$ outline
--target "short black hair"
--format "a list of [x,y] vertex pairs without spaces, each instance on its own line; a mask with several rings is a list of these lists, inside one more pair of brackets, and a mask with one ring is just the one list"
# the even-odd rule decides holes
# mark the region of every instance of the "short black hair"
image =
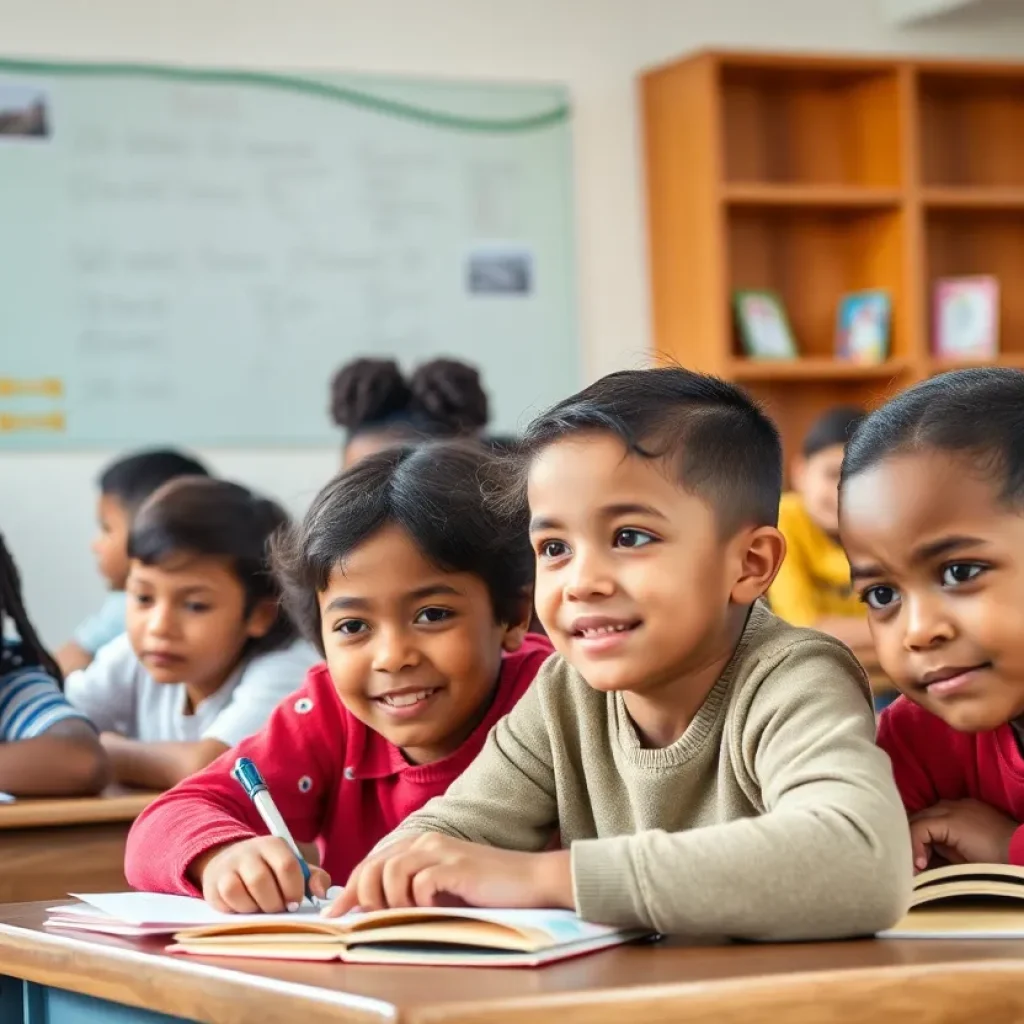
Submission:
[[101,474],[98,481],[101,494],[115,498],[122,505],[129,516],[133,515],[152,493],[172,479],[185,476],[209,476],[208,471],[204,465],[194,458],[172,449],[161,449],[138,452],[119,459],[108,465]]
[[128,538],[128,556],[147,565],[158,565],[176,556],[193,555],[217,557],[227,561],[244,589],[246,597],[245,614],[249,614],[263,601],[277,601],[278,614],[271,628],[264,636],[251,639],[242,653],[246,656],[281,649],[297,637],[295,626],[283,605],[279,585],[270,568],[269,549],[271,536],[289,525],[289,518],[279,505],[237,484],[212,478],[191,476],[172,480],[152,494],[137,513]]
[[866,413],[861,407],[844,405],[830,408],[821,415],[811,426],[804,438],[802,451],[805,458],[810,458],[819,452],[837,446],[845,446],[866,417]]
[[1011,368],[990,367],[955,370],[927,379],[902,392],[867,417],[846,448],[841,475],[840,489],[853,477],[891,456],[933,449],[969,457],[972,463],[999,483],[1000,500],[1012,507],[1024,507],[1024,372]]
[[745,391],[721,379],[675,366],[614,372],[541,414],[527,428],[513,457],[520,465],[515,484],[520,502],[525,501],[525,482],[531,460],[551,444],[574,434],[597,431],[612,434],[621,440],[629,453],[648,459],[666,459],[683,489],[710,503],[718,517],[721,534],[727,537],[744,524],[776,525],[782,486],[782,446],[776,426]]
[[371,456],[336,477],[319,492],[299,527],[278,535],[274,543],[274,565],[283,583],[288,606],[305,635],[324,653],[318,595],[326,588],[332,571],[343,566],[347,556],[381,529],[393,524],[406,532],[426,559],[445,572],[470,572],[486,583],[496,622],[513,624],[523,617],[534,579],[534,560],[529,541],[525,514],[505,516],[488,497],[497,484],[498,465],[479,443],[448,441],[394,447]]

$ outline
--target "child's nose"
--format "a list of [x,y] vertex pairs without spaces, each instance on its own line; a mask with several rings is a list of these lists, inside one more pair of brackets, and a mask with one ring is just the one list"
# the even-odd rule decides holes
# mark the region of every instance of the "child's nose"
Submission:
[[583,551],[578,551],[572,561],[564,591],[564,597],[568,600],[582,601],[592,597],[609,596],[615,589],[614,580],[604,560],[597,555]]
[[952,639],[956,632],[954,623],[947,613],[945,602],[936,596],[904,597],[904,606],[903,613],[905,618],[904,647],[910,651],[927,649]]
[[419,654],[406,631],[397,629],[380,629],[377,634],[372,665],[374,670],[387,673],[396,673],[405,668],[411,667],[419,662]]

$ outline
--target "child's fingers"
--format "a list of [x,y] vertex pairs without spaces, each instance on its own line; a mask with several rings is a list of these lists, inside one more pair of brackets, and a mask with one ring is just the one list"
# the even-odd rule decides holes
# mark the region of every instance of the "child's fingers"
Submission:
[[931,836],[930,825],[928,821],[915,820],[911,822],[910,831],[913,859],[913,866],[916,873],[926,869],[931,858]]
[[217,880],[214,887],[220,904],[230,913],[254,913],[258,911],[258,906],[249,893],[244,882],[236,870],[225,871]]
[[[263,857],[250,857],[239,865],[238,873],[250,896],[255,903],[259,912],[268,913],[282,913],[289,902],[281,891],[273,869]],[[297,904],[300,900],[294,900],[293,903]]]
[[320,899],[326,899],[328,890],[331,886],[331,878],[329,874],[321,868],[310,865],[311,874],[310,883],[310,890],[314,895]]
[[276,886],[284,903],[290,907],[295,907],[301,903],[305,895],[305,881],[300,863],[288,845],[283,840],[268,842],[262,850],[263,857],[273,874]]

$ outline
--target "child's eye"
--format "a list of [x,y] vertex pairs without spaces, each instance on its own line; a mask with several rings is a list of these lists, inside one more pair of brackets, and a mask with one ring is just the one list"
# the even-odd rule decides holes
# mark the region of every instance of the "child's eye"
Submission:
[[942,572],[942,585],[948,587],[955,587],[971,581],[984,572],[986,567],[977,563],[952,563],[944,568]]
[[867,588],[862,595],[861,600],[873,610],[886,610],[899,602],[899,594],[894,588],[883,585]]
[[147,607],[152,603],[152,599],[150,595],[140,594],[136,593],[131,596],[135,604],[140,607]]
[[617,531],[615,538],[615,546],[625,548],[639,548],[655,542],[657,538],[645,531],[633,528],[626,528]]
[[349,619],[341,622],[334,626],[333,631],[341,634],[345,636],[355,636],[369,629],[367,624],[362,620]]
[[429,607],[421,610],[417,615],[414,621],[415,624],[434,624],[446,621],[452,617],[454,613],[450,609],[438,607]]
[[557,540],[542,541],[538,548],[538,552],[541,558],[554,559],[564,557],[569,551],[568,547],[563,541]]
[[193,613],[201,614],[209,610],[211,608],[208,604],[201,602],[187,602],[185,606],[188,612]]

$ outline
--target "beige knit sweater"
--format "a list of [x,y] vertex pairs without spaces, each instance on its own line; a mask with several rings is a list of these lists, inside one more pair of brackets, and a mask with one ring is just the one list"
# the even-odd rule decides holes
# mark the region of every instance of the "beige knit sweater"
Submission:
[[642,749],[620,695],[595,692],[561,656],[552,656],[516,708],[494,728],[478,758],[444,796],[433,799],[388,838],[425,830],[512,850],[542,851],[557,829],[571,856],[577,913],[589,920],[624,927],[646,927],[673,934],[770,940],[831,938],[866,934],[891,926],[907,909],[912,878],[908,826],[886,755],[875,746],[873,713],[863,672],[841,643],[817,632],[789,627],[759,604],[752,611],[733,658],[682,737],[665,749]]

